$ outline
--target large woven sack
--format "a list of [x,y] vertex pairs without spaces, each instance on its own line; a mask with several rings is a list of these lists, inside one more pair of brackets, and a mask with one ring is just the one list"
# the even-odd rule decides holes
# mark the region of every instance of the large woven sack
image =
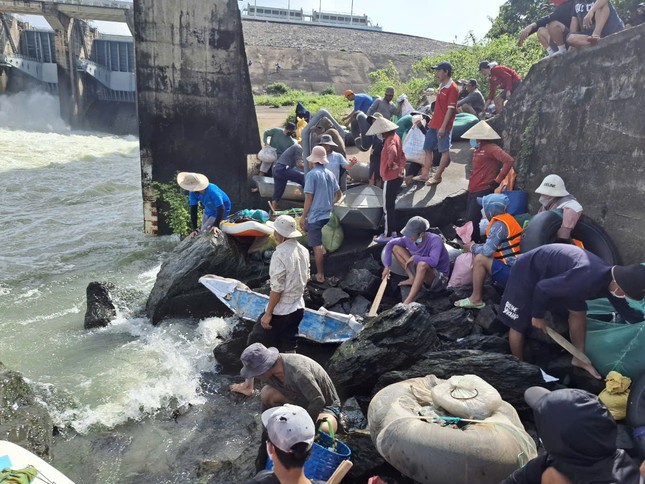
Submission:
[[440,407],[452,415],[460,418],[482,420],[487,418],[495,413],[503,401],[498,391],[492,386],[476,375],[464,375],[462,376],[454,376],[432,388],[432,396],[434,404]]
[[340,248],[344,239],[344,233],[341,225],[337,217],[332,213],[328,222],[322,229],[322,235],[323,245],[328,252],[334,252]]
[[425,141],[425,136],[418,127],[414,126],[408,131],[403,144],[403,151],[405,154],[407,160],[419,164],[424,164],[425,154],[423,148]]
[[260,151],[256,157],[262,162],[268,163],[272,163],[276,161],[278,157],[277,156],[277,150],[270,146],[264,146]]

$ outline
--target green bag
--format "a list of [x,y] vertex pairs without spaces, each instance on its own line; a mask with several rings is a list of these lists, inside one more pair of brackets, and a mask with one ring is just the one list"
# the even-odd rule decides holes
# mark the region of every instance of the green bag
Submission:
[[38,471],[34,466],[29,466],[22,469],[12,469],[8,468],[0,471],[0,484],[30,484],[34,480],[38,473]]
[[330,253],[334,252],[340,248],[344,240],[344,233],[341,225],[337,217],[332,213],[328,222],[322,229],[322,235],[323,245],[327,251]]

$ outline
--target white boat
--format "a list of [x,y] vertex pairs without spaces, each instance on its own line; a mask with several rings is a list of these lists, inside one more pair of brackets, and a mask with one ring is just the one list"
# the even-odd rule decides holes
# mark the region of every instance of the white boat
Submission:
[[[274,179],[270,177],[255,175],[257,176],[253,176],[253,181],[255,181],[259,190],[259,195],[263,198],[271,199],[273,197],[274,189]],[[304,187],[294,182],[288,181],[285,191],[282,197],[283,200],[304,201]]]
[[38,473],[31,483],[36,484],[44,483],[51,484],[74,484],[74,482],[45,461],[36,455],[14,443],[6,441],[0,441],[0,471],[7,469],[17,470],[26,468],[30,466],[34,467]]
[[335,205],[333,211],[343,226],[376,230],[380,227],[383,216],[383,193],[382,189],[375,186],[361,185],[347,190],[344,198]]
[[[244,284],[237,280],[213,275],[205,275],[198,280],[239,317],[256,322],[266,308],[269,298],[268,296],[254,292]],[[299,326],[299,336],[320,343],[340,343],[353,337],[362,330],[362,326],[353,315],[342,314],[328,311],[323,308],[317,311],[306,308],[303,318]]]

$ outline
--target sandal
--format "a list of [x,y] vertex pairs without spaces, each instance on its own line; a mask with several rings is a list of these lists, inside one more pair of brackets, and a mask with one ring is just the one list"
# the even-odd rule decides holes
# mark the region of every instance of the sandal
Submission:
[[429,177],[421,175],[417,175],[417,176],[412,177],[412,181],[417,182],[427,182],[429,179]]
[[485,303],[475,304],[471,303],[468,297],[454,302],[454,306],[459,308],[468,309],[483,309],[486,305]]
[[438,179],[434,177],[425,182],[426,187],[427,186],[431,186],[439,184],[442,182],[442,179]]
[[374,238],[374,242],[375,242],[378,244],[387,244],[393,238],[382,234]]

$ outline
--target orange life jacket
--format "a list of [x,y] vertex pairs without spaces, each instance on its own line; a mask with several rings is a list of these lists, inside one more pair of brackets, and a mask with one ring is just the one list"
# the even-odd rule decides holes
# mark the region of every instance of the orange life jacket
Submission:
[[[520,245],[522,232],[522,228],[516,220],[511,214],[506,213],[493,217],[490,221],[486,230],[486,235],[488,236],[492,224],[496,221],[502,222],[506,227],[508,235],[507,238],[501,241],[497,251],[493,255],[494,258],[500,260],[507,265],[506,257],[513,255],[518,255],[520,252]],[[501,244],[508,241],[509,245],[501,250]]]

